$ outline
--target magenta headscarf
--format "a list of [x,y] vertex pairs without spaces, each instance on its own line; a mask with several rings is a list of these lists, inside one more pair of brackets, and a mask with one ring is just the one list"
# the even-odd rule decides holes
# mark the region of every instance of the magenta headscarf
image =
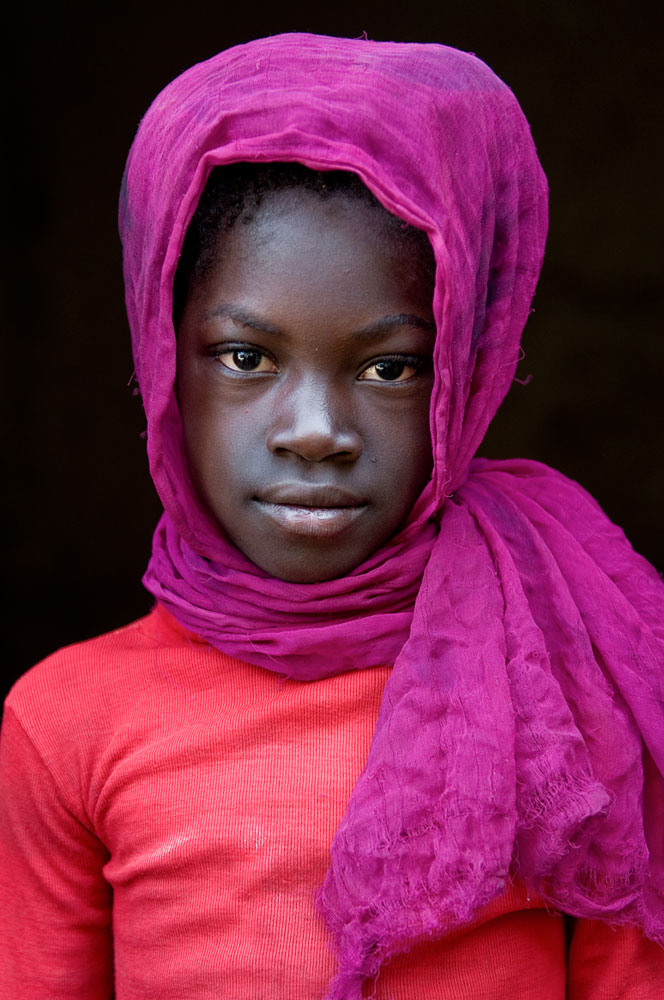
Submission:
[[[194,67],[170,84],[148,110],[129,155],[120,213],[128,307],[138,378],[147,416],[150,469],[166,511],[156,532],[145,586],[184,624],[230,655],[306,682],[342,671],[394,663],[366,765],[332,844],[330,868],[318,901],[337,948],[340,970],[327,996],[352,1000],[388,956],[469,920],[517,874],[552,904],[573,915],[640,925],[651,938],[664,941],[664,586],[582,488],[544,466],[530,462],[472,459],[512,380],[543,253],[546,227],[546,185],[525,119],[511,91],[478,59],[443,46],[387,43],[292,34],[250,42]],[[292,584],[268,577],[230,544],[200,504],[188,476],[174,386],[176,359],[171,290],[183,237],[212,166],[235,161],[281,161],[355,172],[389,211],[428,233],[438,262],[434,307],[438,330],[431,412],[434,474],[402,531],[346,578],[318,584]]]

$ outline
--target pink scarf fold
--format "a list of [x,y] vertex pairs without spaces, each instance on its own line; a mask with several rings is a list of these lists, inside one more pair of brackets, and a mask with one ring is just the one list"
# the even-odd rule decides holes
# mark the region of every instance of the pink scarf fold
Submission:
[[[664,942],[664,586],[580,486],[536,462],[491,462],[472,458],[512,379],[543,252],[546,227],[546,186],[525,119],[509,89],[478,59],[442,46],[384,43],[294,34],[251,42],[194,67],[167,87],[147,113],[130,152],[120,206],[128,308],[138,378],[147,415],[150,468],[164,507],[144,583],[186,625],[229,654],[296,679],[313,680],[341,671],[394,663],[368,758],[331,848],[331,866],[318,900],[337,947],[340,968],[327,997],[354,1000],[388,956],[467,921],[517,873],[550,902],[571,914],[640,925],[650,937]],[[402,531],[347,578],[300,586],[270,578],[234,548],[200,505],[187,473],[176,401],[172,283],[184,234],[212,165],[250,160],[297,160],[313,168],[354,170],[388,210],[428,233],[438,262],[434,308],[438,329],[431,410],[434,474]]]

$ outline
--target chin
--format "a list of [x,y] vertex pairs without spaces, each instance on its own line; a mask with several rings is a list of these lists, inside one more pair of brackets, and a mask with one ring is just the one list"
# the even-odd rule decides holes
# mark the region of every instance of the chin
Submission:
[[291,583],[308,584],[327,582],[347,575],[354,567],[341,567],[303,566],[294,565],[286,567],[275,567],[261,566],[275,578]]
[[[252,559],[259,567],[277,579],[292,583],[309,584],[326,582],[346,576],[368,557],[364,555],[350,562],[332,558],[327,559],[322,555],[314,557],[309,553],[305,556],[294,554],[292,558],[283,558],[279,560]],[[250,559],[251,554],[246,553]]]

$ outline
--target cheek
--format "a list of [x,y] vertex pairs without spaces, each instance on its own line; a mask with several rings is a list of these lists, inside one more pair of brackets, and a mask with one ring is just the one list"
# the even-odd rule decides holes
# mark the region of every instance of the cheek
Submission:
[[433,466],[433,458],[429,426],[429,392],[411,410],[381,421],[377,442],[377,451],[376,474],[380,481],[381,492],[387,497],[396,515],[406,516],[429,479]]
[[209,504],[218,498],[223,486],[229,483],[233,471],[242,461],[242,450],[246,451],[246,434],[242,434],[229,414],[220,414],[217,408],[199,398],[196,405],[186,408],[183,417],[184,440],[189,469],[195,486],[201,496]]
[[408,510],[412,506],[431,476],[433,465],[433,458],[428,420],[428,416],[420,425],[417,433],[409,442],[401,467],[401,475],[408,484],[409,493]]

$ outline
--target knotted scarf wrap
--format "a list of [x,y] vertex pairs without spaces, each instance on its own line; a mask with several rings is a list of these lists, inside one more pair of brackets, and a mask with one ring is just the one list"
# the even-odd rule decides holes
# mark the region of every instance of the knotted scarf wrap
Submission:
[[[664,941],[664,586],[581,487],[536,462],[472,459],[486,429],[510,384],[543,253],[546,225],[546,185],[526,122],[511,91],[478,59],[442,46],[386,43],[292,34],[241,45],[189,70],[163,90],[142,122],[128,160],[120,212],[128,306],[137,375],[146,410],[151,471],[165,510],[156,534],[145,586],[183,623],[229,654],[301,681],[393,662],[371,749],[331,848],[331,866],[318,900],[340,960],[328,998],[356,998],[387,956],[472,919],[478,908],[501,892],[514,872],[567,914],[641,925],[649,936]],[[233,547],[200,504],[187,473],[176,401],[172,285],[184,234],[212,166],[233,161],[299,161],[312,168],[354,170],[389,211],[428,233],[438,262],[434,307],[438,330],[431,412],[434,474],[402,531],[347,578],[299,586],[269,577]]]

